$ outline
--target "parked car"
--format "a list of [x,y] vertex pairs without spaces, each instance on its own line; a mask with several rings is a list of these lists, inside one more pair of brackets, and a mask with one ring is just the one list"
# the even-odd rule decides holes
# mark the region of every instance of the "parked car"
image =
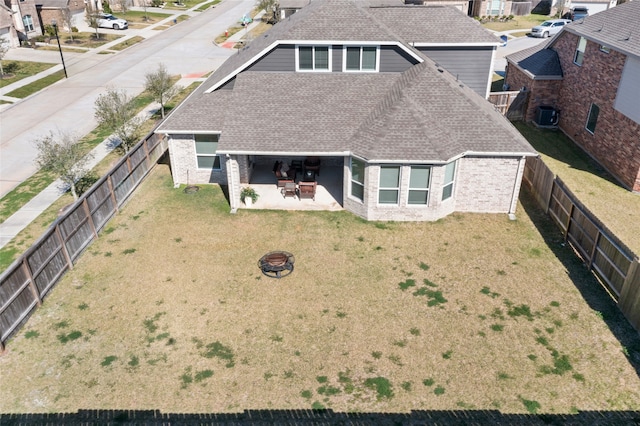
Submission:
[[567,19],[555,19],[545,21],[539,25],[532,28],[531,32],[531,36],[536,37],[541,37],[545,38],[556,34],[567,24],[572,22]]
[[128,29],[128,23],[126,20],[116,17],[111,14],[98,14],[97,21],[98,27],[103,28],[111,28],[115,30],[122,29]]
[[575,21],[586,17],[589,16],[588,9],[589,8],[581,6],[577,6],[573,8],[572,8],[570,12],[570,20]]

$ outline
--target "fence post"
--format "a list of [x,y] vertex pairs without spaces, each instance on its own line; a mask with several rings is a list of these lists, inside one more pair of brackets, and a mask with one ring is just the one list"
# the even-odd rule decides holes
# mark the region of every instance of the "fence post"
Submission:
[[640,270],[639,261],[636,257],[628,269],[621,291],[618,302],[618,307],[627,319],[635,329],[636,331],[640,332]]
[[112,180],[112,174],[107,175],[107,182],[110,194],[115,210],[116,213],[119,212],[119,208],[116,197],[115,198],[115,193]]
[[37,302],[37,306],[41,306],[42,302],[39,292],[35,283],[29,266],[27,260],[26,255],[22,260],[22,266],[24,269],[28,279],[29,283],[29,288]]
[[[564,237],[564,241],[566,242],[568,237],[569,229],[572,218],[573,213],[574,211],[575,205],[571,199],[571,205],[570,209],[568,213],[567,221],[565,225]],[[566,193],[563,192],[566,197]]]
[[63,254],[66,260],[70,270],[73,270],[73,262],[68,252],[65,241],[63,237],[59,227],[57,223],[56,224],[54,228],[56,234],[60,241]]
[[84,210],[93,232],[94,238],[97,238],[98,236],[94,222],[88,205],[87,200],[85,197],[83,200],[83,206]]
[[591,270],[592,268],[593,262],[594,262],[600,238],[602,234],[600,229],[598,227],[598,231],[595,239],[594,240],[594,245],[590,254],[588,265],[588,269]]

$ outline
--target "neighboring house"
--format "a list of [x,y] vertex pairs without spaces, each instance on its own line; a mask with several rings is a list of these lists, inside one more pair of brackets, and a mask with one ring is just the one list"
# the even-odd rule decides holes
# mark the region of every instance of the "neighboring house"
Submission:
[[513,90],[525,90],[529,92],[529,102],[526,114],[527,120],[535,120],[539,106],[549,106],[559,110],[559,128],[605,168],[626,187],[634,191],[640,191],[640,1],[633,1],[596,14],[568,25],[558,35],[542,46],[508,56],[505,82]]
[[617,3],[617,0],[572,0],[567,2],[566,9],[568,10],[574,7],[585,7],[588,9],[589,15],[593,15],[599,12],[615,7]]
[[13,15],[14,25],[18,38],[20,42],[25,41],[42,34],[42,26],[38,14],[35,0],[5,0],[5,5],[9,6],[14,13]]
[[[302,160],[308,156],[320,157],[323,165],[332,165],[342,179],[343,195],[340,201],[344,209],[369,220],[435,220],[456,211],[514,214],[526,157],[537,155],[533,148],[486,99],[413,46],[482,44],[486,34],[479,24],[452,8],[415,6],[375,7],[347,0],[314,0],[228,59],[162,123],[155,132],[167,135],[174,184],[218,183],[227,185],[231,211],[240,207],[240,187],[251,183],[254,169],[270,169],[276,160]],[[421,20],[422,26],[405,25]]]
[[0,4],[0,38],[1,38],[7,41],[10,47],[17,47],[19,44],[17,33],[15,27],[13,15],[16,13],[11,10],[11,8],[3,4]]
[[73,17],[73,21],[72,26],[77,26],[77,20],[84,19],[84,10],[85,4],[83,0],[37,0],[37,8],[42,25],[51,25],[52,20],[56,20],[60,28],[69,31],[71,28],[66,28],[66,24],[63,17],[66,10],[69,10]]

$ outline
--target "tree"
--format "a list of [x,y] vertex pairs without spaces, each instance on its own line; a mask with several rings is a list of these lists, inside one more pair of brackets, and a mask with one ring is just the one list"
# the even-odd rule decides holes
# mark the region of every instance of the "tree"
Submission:
[[160,63],[156,71],[145,74],[146,81],[145,84],[145,90],[152,95],[153,99],[159,103],[161,107],[161,117],[165,118],[165,111],[164,111],[166,102],[177,93],[178,89],[173,83],[171,78],[164,64]]
[[133,98],[128,95],[124,90],[119,90],[111,88],[104,94],[99,96],[95,103],[95,116],[99,123],[104,125],[111,131],[118,140],[125,152],[127,152],[138,142],[140,129],[143,122],[142,118],[137,116],[136,106]]
[[73,29],[72,31],[73,26],[74,16],[69,7],[68,7],[61,9],[61,15],[63,23],[68,30],[71,42],[73,43]]
[[98,30],[99,26],[98,20],[99,18],[99,12],[93,9],[91,2],[86,3],[85,19],[87,23],[90,27],[94,28],[96,33],[96,39],[99,39],[100,37]]
[[4,75],[4,71],[2,65],[2,61],[4,57],[8,51],[10,47],[9,41],[6,39],[2,37],[0,37],[0,78]]
[[256,7],[259,10],[265,10],[265,17],[267,18],[267,22],[277,22],[276,12],[278,5],[278,0],[258,0]]
[[68,185],[75,200],[78,200],[77,186],[77,182],[85,176],[88,172],[86,168],[89,161],[92,157],[92,154],[85,155],[80,145],[78,137],[68,133],[60,132],[56,135],[52,132],[48,135],[40,138],[36,141],[36,146],[38,153],[36,159],[37,165],[43,169],[52,172],[66,184]]

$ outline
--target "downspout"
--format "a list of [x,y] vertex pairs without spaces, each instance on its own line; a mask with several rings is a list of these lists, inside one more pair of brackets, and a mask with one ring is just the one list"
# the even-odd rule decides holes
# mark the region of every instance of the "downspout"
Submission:
[[523,156],[519,159],[518,164],[518,169],[516,177],[513,188],[512,195],[511,203],[508,214],[510,220],[516,220],[515,211],[516,211],[517,203],[518,198],[524,171],[524,166],[527,158]]

